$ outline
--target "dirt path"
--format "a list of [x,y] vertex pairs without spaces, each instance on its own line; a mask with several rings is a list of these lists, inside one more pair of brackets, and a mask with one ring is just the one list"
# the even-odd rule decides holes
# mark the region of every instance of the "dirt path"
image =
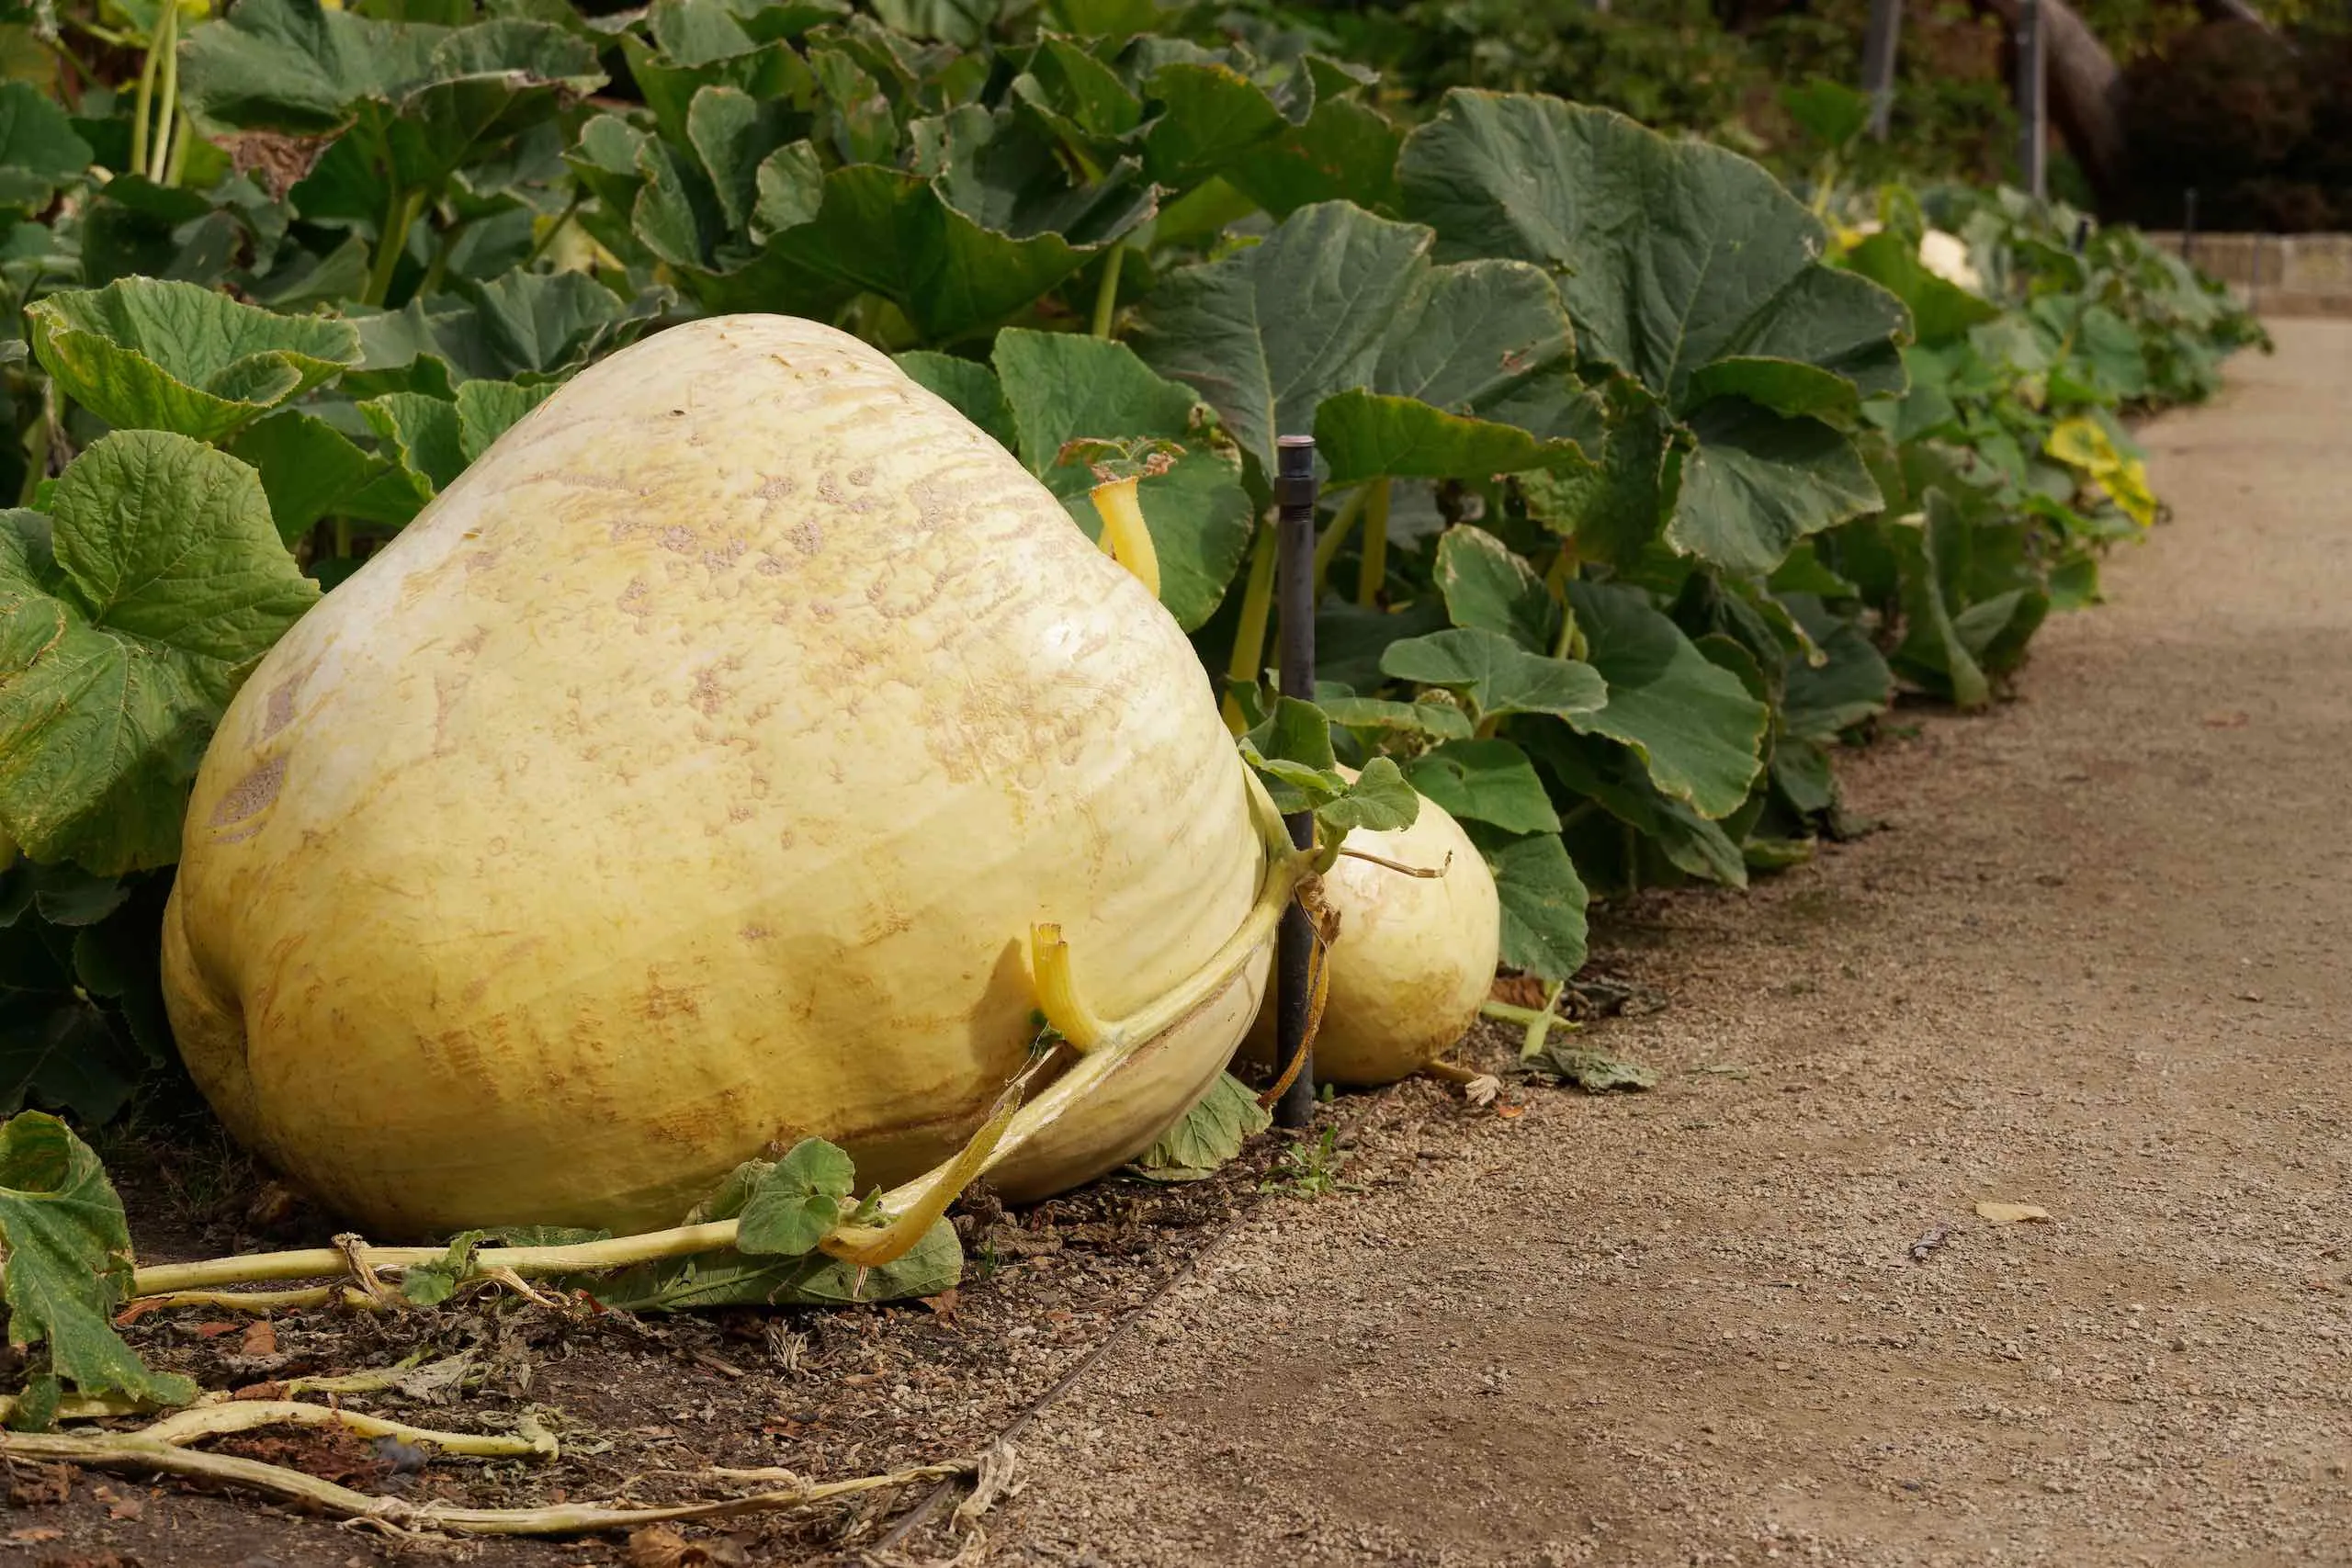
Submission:
[[[1518,1121],[1467,1117],[1418,1087],[1373,1109],[1338,1199],[1265,1205],[1029,1434],[1029,1487],[992,1525],[992,1560],[1103,1564],[1368,1562],[2346,1563],[2352,1546],[2352,322],[2284,322],[2277,358],[2243,360],[2221,402],[2149,431],[2155,479],[2178,515],[2110,569],[2111,605],[2052,623],[2014,705],[1983,720],[1939,717],[1848,770],[1853,805],[1888,828],[1746,897],[1674,897],[1609,934],[1621,964],[1674,998],[1665,1013],[1603,1027],[1599,1040],[1667,1070],[1657,1094],[1601,1100],[1544,1095]],[[2055,1223],[1999,1228],[1972,1213],[1984,1198],[2043,1204]],[[1911,1245],[1938,1229],[1950,1239],[1917,1263]]]

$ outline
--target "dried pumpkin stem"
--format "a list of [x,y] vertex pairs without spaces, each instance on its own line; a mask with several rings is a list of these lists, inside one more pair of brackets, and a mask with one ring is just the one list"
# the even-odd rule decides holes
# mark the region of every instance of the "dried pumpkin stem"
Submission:
[[479,1509],[370,1495],[283,1466],[174,1446],[140,1433],[95,1435],[0,1433],[0,1459],[69,1463],[97,1469],[179,1475],[256,1492],[279,1500],[309,1504],[330,1515],[395,1530],[434,1529],[484,1536],[559,1536],[617,1529],[652,1524],[801,1508],[843,1495],[973,1472],[969,1461],[922,1466],[878,1475],[783,1488],[734,1498],[688,1504],[636,1507],[569,1505],[536,1508]]
[[445,1453],[481,1458],[559,1457],[560,1448],[551,1434],[527,1417],[516,1434],[474,1434],[435,1430],[328,1405],[291,1401],[237,1400],[199,1406],[172,1415],[141,1429],[136,1436],[178,1448],[208,1438],[276,1426],[339,1427],[366,1438],[389,1438],[411,1444],[428,1444]]

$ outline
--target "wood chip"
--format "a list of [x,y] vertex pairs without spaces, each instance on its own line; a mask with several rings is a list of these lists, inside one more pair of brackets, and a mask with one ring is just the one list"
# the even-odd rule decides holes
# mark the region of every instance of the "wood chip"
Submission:
[[1984,1201],[1974,1204],[1974,1212],[1980,1217],[1996,1224],[2006,1224],[2023,1223],[2050,1223],[2052,1218],[2048,1211],[2037,1205],[1996,1201]]

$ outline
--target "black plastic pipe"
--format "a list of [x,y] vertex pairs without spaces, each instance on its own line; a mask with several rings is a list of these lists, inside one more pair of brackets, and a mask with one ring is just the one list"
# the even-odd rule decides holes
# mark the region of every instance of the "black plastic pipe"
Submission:
[[[1315,513],[1317,491],[1314,437],[1286,434],[1277,441],[1279,686],[1282,694],[1312,702],[1315,694]],[[1279,928],[1276,962],[1278,1069],[1295,1060],[1307,1034],[1314,934],[1306,911],[1295,900],[1286,910]],[[1276,1125],[1294,1129],[1306,1126],[1312,1118],[1317,1093],[1310,1054],[1275,1106]],[[1313,845],[1314,818],[1310,811],[1284,817],[1293,844],[1304,850]]]

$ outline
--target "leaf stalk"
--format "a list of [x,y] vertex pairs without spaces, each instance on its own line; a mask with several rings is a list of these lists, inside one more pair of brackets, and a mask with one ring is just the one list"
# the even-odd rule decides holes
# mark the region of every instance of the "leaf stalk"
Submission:
[[1364,511],[1364,535],[1360,560],[1360,570],[1356,599],[1360,607],[1377,608],[1385,581],[1385,561],[1392,481],[1385,476],[1372,480],[1364,487],[1370,493]]

